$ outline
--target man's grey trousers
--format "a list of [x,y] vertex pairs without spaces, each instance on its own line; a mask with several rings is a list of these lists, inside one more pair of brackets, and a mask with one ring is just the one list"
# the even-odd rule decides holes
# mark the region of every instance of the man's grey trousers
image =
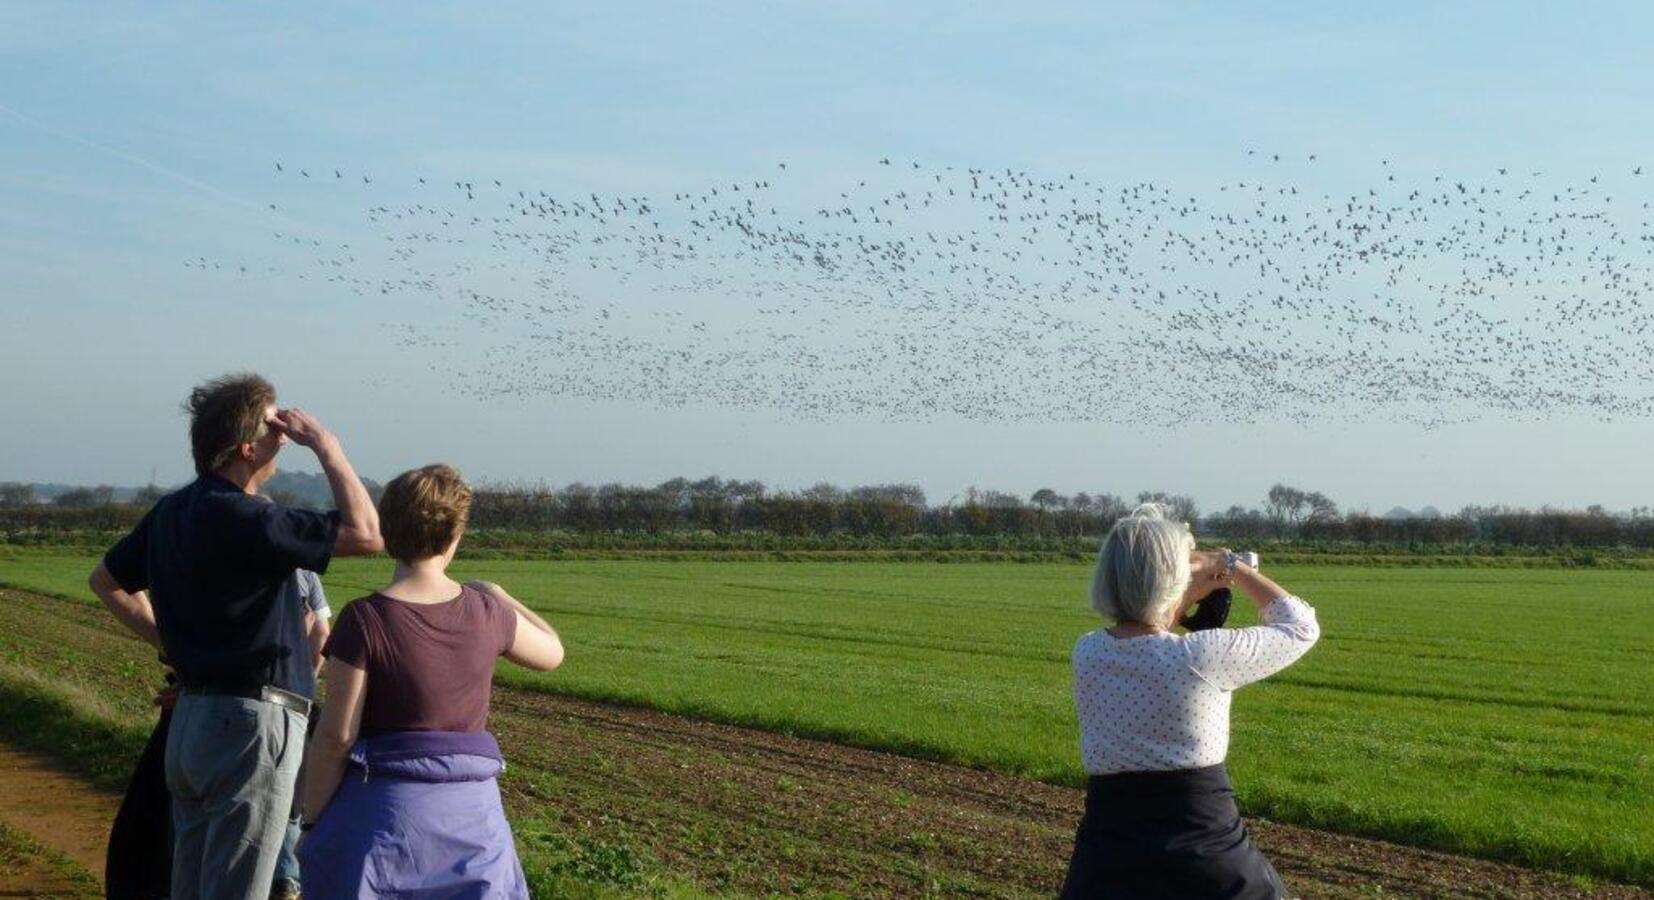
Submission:
[[172,898],[184,900],[268,900],[275,866],[291,811],[296,779],[304,751],[307,718],[297,712],[266,701],[219,695],[185,694],[177,699],[166,748],[165,778],[173,799],[174,844]]

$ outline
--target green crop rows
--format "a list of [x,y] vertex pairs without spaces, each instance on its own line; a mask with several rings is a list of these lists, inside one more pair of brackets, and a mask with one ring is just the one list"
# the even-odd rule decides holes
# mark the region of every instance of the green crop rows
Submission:
[[[1596,876],[1654,884],[1654,578],[1636,571],[1429,569],[1290,566],[1272,574],[1319,609],[1323,640],[1301,663],[1270,681],[1240,691],[1234,705],[1230,766],[1247,814]],[[1069,691],[1068,652],[1078,635],[1099,624],[1083,603],[1090,567],[1075,565],[494,560],[460,562],[454,574],[496,580],[548,616],[570,647],[567,665],[548,676],[501,671],[514,684],[628,703],[1078,784],[1077,731]],[[91,558],[29,551],[0,556],[0,583],[81,598]],[[384,561],[341,561],[325,579],[335,606],[372,589],[389,573]]]

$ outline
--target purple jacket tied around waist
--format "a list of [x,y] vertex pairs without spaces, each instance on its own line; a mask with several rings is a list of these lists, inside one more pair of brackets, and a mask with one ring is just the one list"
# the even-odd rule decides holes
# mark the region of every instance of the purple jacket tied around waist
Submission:
[[529,895],[495,780],[505,766],[496,740],[488,732],[397,732],[360,740],[352,749],[340,787],[299,850],[303,895],[310,900],[390,897],[429,900],[442,898],[526,900]]

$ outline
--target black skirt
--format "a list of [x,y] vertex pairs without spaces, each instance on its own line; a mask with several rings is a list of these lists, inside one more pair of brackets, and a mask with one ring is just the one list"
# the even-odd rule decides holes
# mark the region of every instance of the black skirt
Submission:
[[1089,778],[1085,813],[1077,832],[1074,851],[1060,898],[1066,900],[1272,900],[1288,896],[1283,881],[1254,844],[1241,821],[1226,770],[1222,764],[1191,770],[1122,773]]

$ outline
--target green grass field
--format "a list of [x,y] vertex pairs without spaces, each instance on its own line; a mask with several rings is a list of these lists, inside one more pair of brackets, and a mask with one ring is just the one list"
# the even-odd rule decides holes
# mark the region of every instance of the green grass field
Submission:
[[[1253,815],[1643,884],[1654,883],[1654,579],[1631,571],[1427,569],[1292,566],[1271,573],[1318,608],[1324,632],[1320,644],[1292,670],[1237,694],[1230,764],[1244,810]],[[1083,603],[1090,568],[1082,565],[593,561],[461,561],[454,575],[494,579],[549,616],[571,652],[564,668],[547,676],[501,671],[514,684],[635,704],[1078,784],[1077,730],[1069,692],[1068,652],[1077,636],[1099,624]],[[83,584],[95,558],[29,551],[0,554],[0,583],[91,600]],[[336,607],[379,584],[390,569],[385,561],[341,561],[325,580]]]

